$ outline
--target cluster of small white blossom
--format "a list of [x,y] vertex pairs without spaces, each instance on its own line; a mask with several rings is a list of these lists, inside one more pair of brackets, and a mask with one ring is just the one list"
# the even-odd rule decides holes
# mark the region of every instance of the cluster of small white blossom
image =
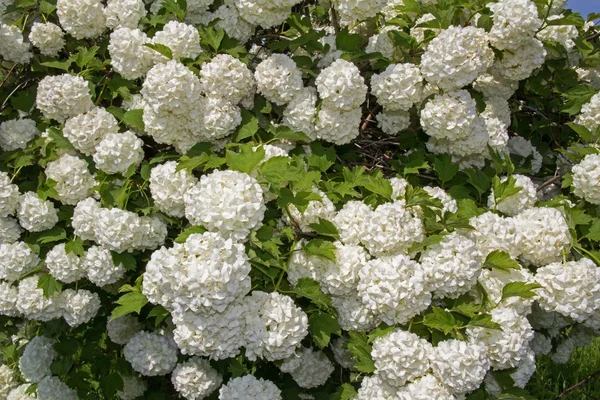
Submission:
[[4,60],[11,61],[18,64],[28,64],[33,55],[30,51],[30,43],[25,41],[22,33],[18,26],[5,24],[0,21],[0,55]]
[[104,12],[106,19],[106,26],[110,29],[116,30],[120,28],[126,28],[133,29],[137,28],[139,22],[142,17],[146,15],[147,12],[143,0],[109,0],[104,10]]
[[36,336],[27,344],[23,353],[19,360],[19,370],[23,378],[28,382],[38,383],[51,374],[50,368],[57,354],[53,348],[55,340],[42,336]]
[[[536,192],[536,187],[529,177],[522,175],[513,175],[515,182],[514,187],[520,191],[512,195],[508,196],[497,202],[493,188],[488,199],[488,207],[494,209],[510,216],[514,216],[527,209],[532,208],[535,204],[537,199]],[[503,176],[500,180],[501,183],[507,182],[508,178]]]
[[578,164],[573,167],[572,172],[573,185],[572,185],[575,195],[593,204],[600,205],[600,155],[596,154],[589,154]]
[[171,372],[177,366],[177,347],[172,338],[153,332],[140,331],[129,340],[124,348],[124,354],[125,358],[131,365],[134,370],[146,376],[151,376],[164,375]]
[[113,174],[118,173],[125,174],[129,167],[139,165],[144,158],[143,141],[139,138],[131,131],[127,131],[123,133],[108,133],[96,147],[93,159],[97,168],[108,174]]
[[115,117],[102,107],[94,107],[88,113],[81,114],[67,120],[64,125],[63,134],[69,141],[75,149],[88,156],[94,154],[96,148],[102,141],[106,137],[111,134],[115,134],[119,132],[118,122]]
[[65,46],[64,34],[62,30],[59,26],[49,22],[43,23],[35,22],[32,27],[29,35],[29,39],[33,45],[38,48],[43,55],[52,56],[56,56]]
[[595,134],[600,126],[600,94],[595,94],[590,100],[590,101],[582,106],[581,113],[576,117],[575,122],[576,123],[583,126],[588,129],[591,133]]
[[39,82],[36,99],[36,107],[48,118],[63,122],[68,118],[73,117],[88,112],[94,107],[90,93],[88,83],[82,76],[75,76],[67,74],[52,76],[47,76]]
[[281,391],[273,382],[260,378],[258,379],[251,375],[246,375],[241,377],[235,378],[229,381],[226,385],[222,386],[219,392],[219,400],[282,400]]
[[320,386],[326,383],[335,368],[324,353],[320,351],[315,351],[311,348],[302,347],[299,356],[295,354],[285,359],[279,367],[282,372],[289,373],[300,387],[308,389]]
[[171,380],[176,390],[184,397],[189,400],[200,400],[209,396],[218,389],[222,382],[222,376],[213,368],[212,368],[208,361],[194,356],[187,361],[180,364],[173,370]]
[[37,129],[35,121],[27,118],[6,121],[0,124],[0,147],[5,151],[11,151],[26,148],[28,142],[40,134],[40,131]]

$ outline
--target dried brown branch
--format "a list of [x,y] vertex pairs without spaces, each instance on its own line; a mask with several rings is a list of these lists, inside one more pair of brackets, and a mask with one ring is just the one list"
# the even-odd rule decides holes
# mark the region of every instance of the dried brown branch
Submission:
[[576,384],[568,388],[564,391],[557,397],[554,399],[557,400],[563,398],[569,393],[578,388],[582,386],[594,378],[598,376],[600,376],[600,371],[596,371],[596,372],[592,374],[583,380]]

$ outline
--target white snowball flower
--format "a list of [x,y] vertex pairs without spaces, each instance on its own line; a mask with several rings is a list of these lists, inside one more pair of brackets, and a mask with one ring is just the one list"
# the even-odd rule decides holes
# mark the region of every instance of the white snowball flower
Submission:
[[29,35],[29,39],[34,46],[40,49],[40,51],[43,55],[50,56],[56,56],[64,48],[65,44],[64,35],[62,29],[58,26],[49,22],[44,23],[34,22]]
[[584,258],[580,260],[563,263],[553,263],[538,269],[535,276],[535,281],[543,286],[536,291],[537,295],[536,299],[543,310],[555,311],[565,316],[570,317],[579,322],[583,322],[594,314],[600,307],[600,270],[590,259]]
[[254,77],[252,73],[245,64],[230,55],[225,54],[221,54],[216,56],[209,62],[203,64],[200,72],[202,89],[208,97],[224,98],[236,104],[240,102],[252,89],[254,85]]
[[338,59],[329,66],[321,71],[315,82],[319,95],[324,107],[340,111],[352,111],[357,109],[364,103],[368,89],[362,76],[358,68],[352,63],[342,59]]
[[492,321],[500,325],[500,329],[493,329],[474,327],[468,327],[466,333],[472,338],[477,340],[486,346],[491,365],[496,370],[500,370],[518,367],[526,358],[529,351],[529,342],[533,339],[534,333],[533,329],[526,318],[510,307],[504,307],[500,306],[495,308],[491,312]]
[[11,183],[11,178],[9,174],[3,171],[0,171],[0,217],[6,217],[10,215],[13,215],[18,208],[21,196],[17,185]]
[[331,221],[337,228],[340,236],[340,240],[345,244],[359,244],[365,233],[365,228],[368,216],[373,211],[370,206],[361,201],[356,201],[352,200],[345,204],[334,216]]
[[27,344],[23,353],[19,360],[19,369],[22,377],[28,382],[38,383],[45,377],[52,374],[50,368],[57,354],[53,347],[56,342],[54,339],[51,339],[44,336],[36,336]]
[[387,111],[383,110],[383,111],[377,114],[376,119],[378,123],[378,128],[382,129],[383,132],[391,136],[396,136],[402,131],[408,129],[410,126],[410,113],[403,111]]
[[107,333],[111,341],[117,344],[125,345],[126,343],[142,329],[142,325],[137,318],[131,315],[127,315],[114,319],[112,319],[107,322]]
[[146,75],[159,57],[158,53],[144,45],[153,42],[145,33],[138,29],[120,28],[111,33],[108,49],[111,59],[111,64],[115,71],[127,79],[134,80]]
[[339,15],[340,23],[345,26],[353,25],[357,22],[372,18],[382,9],[386,2],[385,0],[335,0],[332,2]]
[[269,28],[283,23],[291,13],[291,9],[293,5],[297,4],[300,0],[234,0],[233,2],[242,18],[252,25],[258,25],[264,28]]
[[364,234],[360,241],[373,256],[393,255],[406,252],[413,243],[422,241],[424,237],[424,232],[423,223],[419,217],[414,215],[411,211],[405,208],[403,200],[398,200],[392,203],[385,203],[380,205],[366,217],[367,220],[364,226]]
[[310,139],[316,140],[315,128],[315,121],[317,113],[317,108],[316,104],[318,99],[317,92],[314,87],[309,86],[304,88],[292,99],[284,110],[282,124],[287,126],[293,130],[296,131],[305,133]]
[[368,332],[377,326],[382,322],[382,318],[376,312],[369,309],[363,303],[361,298],[353,294],[348,296],[338,297],[332,296],[332,305],[336,310],[338,314],[338,322],[341,328],[348,331],[352,330],[360,332]]
[[8,25],[0,22],[0,56],[5,60],[13,62],[17,64],[28,64],[33,55],[30,51],[30,44],[24,41],[23,34],[17,25]]
[[549,338],[543,334],[535,331],[533,338],[530,343],[530,347],[534,353],[534,355],[548,355],[552,350],[552,345],[551,338]]
[[211,19],[209,23],[217,19],[215,26],[219,27],[224,30],[229,36],[238,40],[242,43],[247,43],[254,33],[255,29],[254,25],[246,21],[244,17],[231,1],[231,4],[224,4],[215,11],[214,13],[210,14]]
[[439,343],[430,356],[431,367],[435,375],[450,389],[453,394],[465,394],[474,390],[481,385],[490,366],[486,348],[480,343],[472,341],[467,342],[451,339]]
[[100,203],[93,198],[90,197],[77,203],[71,222],[75,234],[84,240],[95,240],[95,234],[94,232],[97,215],[101,209]]
[[430,42],[421,60],[421,73],[426,80],[447,91],[459,89],[471,83],[486,71],[492,64],[494,60],[494,53],[488,45],[488,34],[481,28],[452,26],[442,32]]
[[248,299],[250,309],[246,321],[245,339],[246,357],[253,361],[260,357],[270,361],[280,360],[291,356],[296,348],[308,333],[308,318],[302,309],[296,306],[291,298],[276,292],[270,293],[254,291]]
[[431,289],[437,297],[442,297],[455,298],[469,291],[474,284],[476,283],[482,268],[482,256],[475,242],[467,237],[457,232],[454,232],[449,235],[444,237],[440,243],[430,246],[423,253],[420,260],[428,280]]
[[42,289],[38,289],[38,276],[31,276],[20,281],[18,287],[18,297],[19,301],[16,304],[18,311],[26,317],[30,319],[42,321],[48,321],[53,319],[62,317],[63,313],[62,309],[64,302],[63,298],[60,293],[56,293],[49,297],[45,297]]
[[53,277],[65,283],[71,283],[83,278],[86,274],[86,270],[80,259],[77,255],[71,253],[67,253],[65,249],[65,243],[56,244],[47,254],[45,260],[46,266]]
[[16,317],[21,315],[17,308],[18,296],[18,289],[9,283],[4,281],[0,281],[0,315],[5,315],[11,317]]
[[152,332],[141,331],[131,338],[124,348],[124,357],[131,365],[134,370],[146,376],[157,376],[167,374],[173,370],[177,363],[177,347],[171,338]]
[[101,0],[58,0],[56,5],[57,9],[57,14],[61,25],[66,32],[70,34],[76,39],[94,38],[100,36],[104,31],[106,27],[106,18],[104,14],[104,7]]
[[176,368],[172,371],[171,381],[176,390],[184,397],[189,400],[200,400],[207,397],[219,388],[222,382],[222,376],[212,367],[209,362],[198,357],[193,357],[185,362],[178,364]]
[[[36,99],[36,106],[46,118],[53,119],[62,122],[68,118],[90,111],[94,106],[91,97],[88,83],[82,76],[75,76],[67,74],[52,76],[46,76],[39,82]],[[78,0],[73,3],[71,0],[61,0],[61,2],[74,4],[82,0]]]
[[283,105],[289,103],[303,88],[302,74],[292,59],[286,55],[282,54],[273,54],[258,64],[254,74],[256,81],[258,93],[262,94],[266,99],[278,105]]
[[511,375],[516,386],[524,389],[536,370],[536,362],[535,353],[529,348],[523,359],[515,371]]
[[5,399],[12,390],[18,386],[18,381],[17,381],[15,372],[11,368],[6,365],[0,365],[0,395]]
[[406,386],[406,398],[412,400],[454,400],[458,398],[452,395],[444,383],[439,379],[433,375],[429,374],[422,377],[414,381]]
[[447,93],[435,96],[432,100],[428,101],[422,110],[420,116],[423,129],[428,135],[436,138],[453,140],[462,139],[469,139],[478,131],[485,129],[483,119],[478,115],[476,103],[467,90],[459,90],[461,91]]
[[34,192],[28,192],[21,196],[21,199],[17,213],[20,225],[26,230],[33,232],[38,232],[50,229],[58,222],[58,215],[53,203],[49,200],[43,200]]
[[[488,207],[494,209],[510,216],[516,215],[525,210],[534,206],[537,199],[536,187],[529,177],[516,174],[512,176],[515,180],[515,188],[520,188],[520,191],[512,195],[505,198],[497,204],[496,203],[495,195],[493,188],[488,199]],[[499,180],[503,183],[507,181],[509,177],[503,177]]]
[[[535,175],[540,171],[542,164],[542,157],[538,150],[532,144],[530,141],[519,136],[514,136],[509,139],[507,144],[507,148],[510,153],[519,156],[523,158],[527,158],[531,157],[531,170]],[[525,163],[521,162],[520,164],[522,165]]]
[[211,314],[186,312],[173,314],[173,320],[176,326],[174,333],[174,339],[183,354],[202,356],[217,360],[235,357],[239,354],[241,348],[245,342],[244,338],[246,325],[245,319],[249,312],[248,305],[244,302],[238,300],[227,307],[223,312]]
[[371,36],[365,49],[366,53],[375,53],[379,52],[386,58],[393,60],[400,59],[402,58],[402,54],[394,44],[389,36],[389,32],[394,31],[399,31],[400,29],[396,26],[390,25],[392,26],[386,26],[380,29],[379,32]]
[[385,71],[380,74],[374,74],[371,80],[372,94],[377,97],[377,101],[385,110],[392,111],[407,111],[416,103],[421,102],[423,86],[423,79],[420,73],[419,67],[413,64],[408,63],[404,64],[392,64],[387,67]]
[[359,127],[362,119],[362,115],[360,109],[345,111],[340,111],[335,108],[322,107],[319,111],[316,120],[315,130],[317,138],[339,145],[348,144],[360,134]]
[[600,205],[600,155],[596,154],[589,154],[578,164],[572,168],[572,173],[573,181],[572,185],[576,196],[580,197],[593,204]]
[[391,400],[398,399],[400,394],[405,394],[400,390],[392,388],[384,384],[378,376],[372,375],[364,378],[358,391],[358,395],[355,400]]
[[110,133],[96,146],[93,158],[97,168],[108,174],[113,174],[118,173],[125,174],[131,165],[139,165],[144,158],[143,141],[139,138],[131,131],[127,131],[123,133]]
[[104,10],[104,14],[106,18],[106,26],[110,29],[128,28],[133,29],[137,28],[139,22],[142,17],[146,15],[147,12],[143,0],[109,0]]
[[258,379],[251,375],[245,375],[245,376],[232,379],[227,384],[222,386],[219,391],[219,400],[282,400],[281,392],[277,386],[272,382],[261,378]]
[[36,400],[37,398],[36,394],[34,393],[27,393],[31,385],[27,384],[23,384],[14,389],[10,391],[6,400]]
[[511,269],[507,271],[496,269],[483,269],[478,280],[481,285],[485,290],[491,300],[496,304],[500,304],[507,308],[511,308],[523,316],[529,315],[532,311],[533,300],[517,297],[512,297],[502,300],[503,294],[503,288],[510,283],[515,282],[534,283],[533,275],[526,269],[522,268],[520,269]]
[[306,389],[314,388],[325,384],[334,370],[333,364],[322,351],[315,351],[311,348],[302,347],[299,355],[295,354],[285,359],[279,367],[282,372],[291,374],[292,377],[299,386]]
[[491,70],[494,75],[500,75],[509,80],[516,81],[525,79],[532,75],[532,73],[543,65],[547,53],[541,41],[533,38],[529,38],[521,43],[519,47],[513,50],[503,52],[503,58],[496,60]]
[[207,232],[203,234],[193,234],[182,244],[175,244],[173,248],[168,249],[164,247],[154,252],[146,267],[143,283],[143,293],[153,302],[161,304],[167,309],[179,312],[189,311],[196,312],[223,312],[228,305],[249,292],[251,284],[249,276],[251,267],[243,245],[216,233]]
[[76,391],[65,384],[56,377],[52,376],[46,376],[42,381],[38,383],[37,389],[37,393],[38,399],[42,400],[46,399],[59,400],[78,400],[79,398]]
[[67,120],[63,129],[63,134],[77,150],[86,155],[91,155],[95,152],[95,148],[104,138],[110,134],[115,134],[119,132],[118,122],[115,117],[102,107],[95,107],[86,113],[81,114]]
[[385,336],[377,338],[374,342],[371,354],[376,368],[375,374],[383,383],[393,387],[402,387],[406,383],[426,374],[429,369],[429,356],[434,350],[431,344],[413,333],[407,332],[400,329],[397,329]]
[[86,251],[82,261],[82,269],[87,274],[87,278],[93,283],[98,286],[101,287],[115,283],[123,277],[125,273],[125,269],[122,264],[115,265],[110,250],[98,246],[92,246]]
[[575,348],[574,343],[571,339],[567,339],[561,343],[555,348],[553,352],[549,354],[550,359],[557,364],[566,364],[569,360]]
[[173,21],[169,21],[163,28],[162,30],[156,33],[153,39],[153,43],[168,46],[172,52],[173,59],[177,60],[181,58],[196,58],[202,51],[200,44],[200,39],[198,30],[193,26],[181,22]]
[[0,244],[0,279],[1,279],[11,282],[18,280],[20,276],[30,271],[37,266],[40,260],[37,254],[24,242],[19,241],[11,244]]
[[[578,37],[579,32],[576,26],[564,24],[565,25],[549,25],[537,33],[537,38],[544,42],[556,42],[563,46],[567,51],[571,51],[575,45],[574,39]],[[553,15],[548,17],[547,21],[559,20],[565,17],[562,14],[560,15]],[[561,58],[558,55],[554,58]]]
[[473,82],[473,88],[483,94],[485,98],[498,97],[508,100],[515,92],[518,88],[518,81],[509,80],[498,74],[487,73],[482,75]]
[[11,217],[0,217],[0,244],[9,244],[18,241],[23,230],[19,224],[18,224],[17,220]]
[[289,224],[293,223],[298,225],[301,230],[306,233],[313,231],[309,224],[318,223],[320,218],[327,220],[333,219],[336,211],[334,205],[328,197],[323,192],[316,188],[313,188],[313,192],[321,196],[321,200],[311,200],[304,211],[300,211],[295,205],[291,204],[287,207],[290,215],[286,212],[283,216],[284,221]]
[[397,255],[392,257],[388,257],[370,260],[359,272],[358,294],[366,308],[383,318],[384,322],[391,324],[403,324],[426,309],[431,302],[431,296],[422,266],[405,255]]
[[88,322],[96,316],[101,306],[100,299],[98,294],[82,289],[76,291],[72,289],[66,289],[60,294],[64,297],[63,315],[66,321],[70,326],[74,327]]
[[528,0],[502,0],[498,2],[490,4],[489,7],[492,12],[493,25],[489,34],[491,44],[495,47],[502,50],[507,49],[514,50],[520,46],[522,42],[533,36],[541,26],[543,21],[538,17],[538,12],[535,2]]
[[570,245],[572,240],[568,224],[564,216],[558,209],[542,207],[540,208],[535,207],[524,211],[515,217],[516,233],[516,242],[521,254],[521,258],[526,262],[536,265],[544,265],[561,260],[563,251],[567,251]]
[[133,376],[131,377],[123,376],[123,391],[117,391],[117,396],[122,400],[133,400],[139,397],[143,396],[147,388],[147,385],[145,381],[137,377]]
[[600,93],[593,95],[590,101],[582,106],[581,112],[576,118],[574,122],[587,128],[590,132],[595,133],[600,125]]
[[469,223],[475,230],[468,234],[473,237],[481,251],[483,257],[487,257],[489,253],[495,250],[500,250],[508,253],[514,257],[518,256],[520,252],[517,248],[516,234],[518,234],[514,218],[506,218],[491,212],[486,213],[470,218]]
[[96,185],[96,181],[89,171],[87,162],[80,158],[65,154],[57,160],[48,163],[45,172],[47,178],[54,180],[56,184],[55,188],[59,196],[61,202],[68,205],[75,205],[80,201],[86,199],[92,192],[92,188]]
[[252,230],[261,226],[266,207],[264,203],[262,189],[256,179],[244,173],[231,170],[225,171],[216,171],[201,178],[199,184],[191,189],[184,195],[186,216],[193,225],[201,225],[211,231],[216,231],[237,239],[244,239]]
[[186,169],[177,171],[177,161],[169,161],[163,164],[155,166],[151,171],[150,178],[150,191],[155,204],[159,210],[171,216],[180,218],[184,216],[185,206],[184,198],[185,194],[198,183],[197,179]]
[[201,100],[201,109],[203,110],[202,119],[202,134],[201,138],[205,141],[214,143],[219,140],[225,138],[234,132],[235,130],[242,122],[241,109],[234,103],[225,98],[215,98],[209,97]]
[[37,129],[35,121],[27,118],[6,121],[0,124],[0,147],[5,151],[13,151],[19,149],[24,149],[27,147],[27,143],[40,134],[40,131]]

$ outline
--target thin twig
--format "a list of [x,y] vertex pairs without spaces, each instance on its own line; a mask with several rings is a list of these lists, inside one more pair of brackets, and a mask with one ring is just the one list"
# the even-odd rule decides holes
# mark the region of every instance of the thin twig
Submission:
[[596,33],[590,37],[585,39],[587,40],[585,41],[591,41],[599,37],[600,37],[600,32],[598,32]]
[[559,175],[557,175],[541,184],[537,189],[537,191],[541,191],[544,188],[555,183],[559,178],[560,180],[561,176]]
[[14,64],[8,72],[4,79],[3,80],[0,84],[0,89],[3,86],[10,76],[14,70],[16,68],[17,64]]
[[340,32],[340,25],[339,25],[337,13],[333,5],[332,5],[330,9],[330,15],[332,24],[334,28],[335,33],[337,36]]
[[564,397],[565,395],[579,387],[583,385],[595,377],[600,375],[600,371],[596,371],[596,372],[592,374],[583,380],[567,389],[561,393],[558,397],[555,398],[555,400],[558,400]]
[[362,135],[367,128],[370,121],[371,122],[374,116],[374,114],[378,112],[381,107],[381,106],[378,105],[371,111],[361,126],[360,131],[360,132]]

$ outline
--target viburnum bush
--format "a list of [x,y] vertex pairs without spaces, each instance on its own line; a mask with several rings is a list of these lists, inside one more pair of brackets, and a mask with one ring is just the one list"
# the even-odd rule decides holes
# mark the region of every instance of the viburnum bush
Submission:
[[532,399],[525,386],[535,370],[537,355],[549,355],[557,364],[567,362],[574,348],[586,346],[600,331],[600,37],[592,21],[565,9],[565,0],[187,0],[0,0],[0,400],[122,399],[371,400]]

